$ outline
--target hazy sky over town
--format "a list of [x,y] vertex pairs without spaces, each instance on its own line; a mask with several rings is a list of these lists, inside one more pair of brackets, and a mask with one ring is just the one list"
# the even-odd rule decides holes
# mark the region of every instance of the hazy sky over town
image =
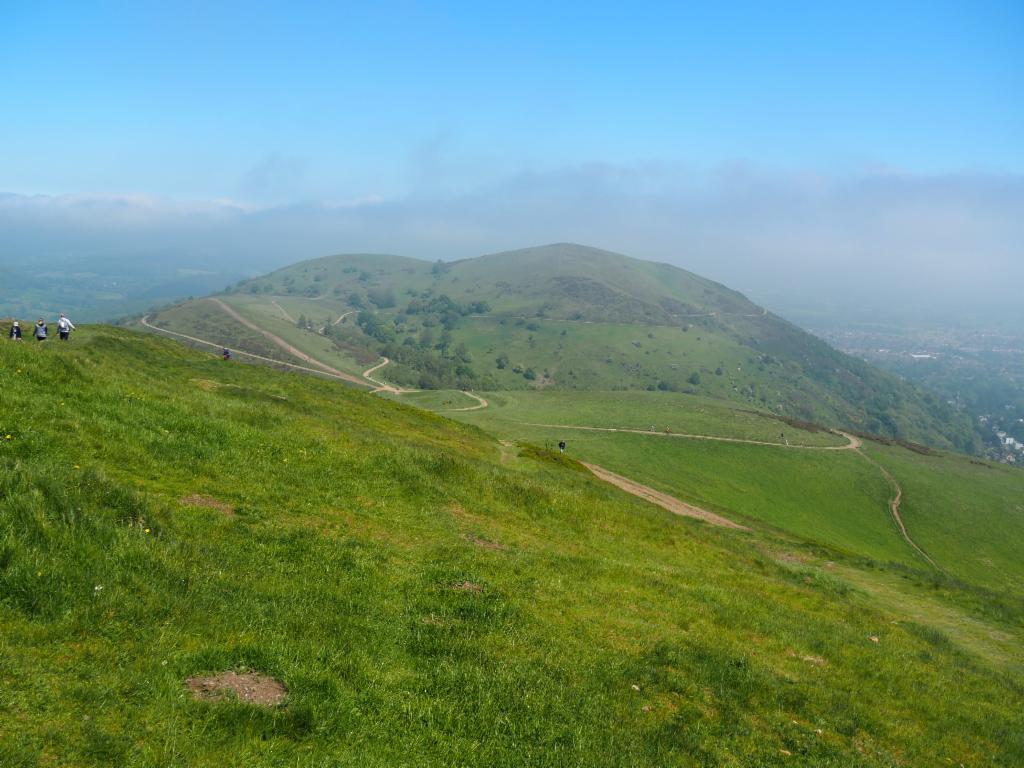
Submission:
[[242,261],[254,270],[332,252],[374,250],[432,258],[455,258],[550,241],[574,241],[679,264],[753,293],[853,302],[860,296],[917,302],[1018,303],[1024,259],[1024,5],[1018,2],[796,3],[719,3],[713,9],[665,3],[373,3],[55,3],[0,0],[0,262],[100,255]]

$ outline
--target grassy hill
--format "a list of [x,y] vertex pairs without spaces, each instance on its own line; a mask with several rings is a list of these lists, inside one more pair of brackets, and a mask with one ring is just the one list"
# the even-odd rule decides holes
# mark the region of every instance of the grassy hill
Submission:
[[[436,264],[396,256],[342,255],[303,262],[242,284],[220,298],[251,321],[338,369],[355,374],[384,355],[391,361],[381,376],[405,387],[495,390],[558,389],[596,391],[645,390],[684,392],[726,399],[770,410],[794,419],[815,421],[967,451],[975,450],[978,439],[970,420],[933,396],[840,352],[725,287],[680,269],[581,246],[561,244]],[[195,337],[198,321],[210,314],[209,302],[189,302],[154,315],[154,324]],[[214,335],[228,345],[247,350],[248,339],[222,314]]]
[[[723,510],[750,522],[751,531],[724,530],[674,515],[598,481],[577,464],[528,445],[505,445],[482,431],[333,382],[220,361],[158,337],[96,326],[80,330],[69,344],[0,343],[0,765],[412,765],[763,766],[1020,765],[1024,760],[1024,673],[1020,593],[1008,581],[999,610],[983,611],[969,585],[929,579],[927,567],[881,545],[874,561],[827,541],[811,544],[710,489]],[[1018,488],[1002,473],[960,477],[966,458],[938,467],[900,448],[877,451],[900,472],[919,535],[932,525],[930,507],[951,488],[964,505],[976,486],[1004,501]],[[192,696],[187,682],[229,672],[266,674],[283,685],[284,700],[271,707]],[[811,485],[863,470],[861,465],[816,468],[826,454],[793,449],[784,461],[808,457]],[[747,414],[733,426],[742,436],[763,437],[766,417]],[[1020,537],[1011,503],[991,537]],[[938,525],[928,545],[951,559],[953,539]],[[866,475],[849,486],[876,500],[885,489]],[[699,426],[731,429],[710,400]],[[789,437],[827,445],[833,438],[792,431]],[[863,516],[855,498],[835,511]],[[969,546],[991,546],[979,525]],[[765,464],[763,478],[783,465]]]

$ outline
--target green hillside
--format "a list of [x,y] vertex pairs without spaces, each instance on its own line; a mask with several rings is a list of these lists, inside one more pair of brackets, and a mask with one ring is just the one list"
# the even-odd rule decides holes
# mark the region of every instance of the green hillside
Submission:
[[[886,511],[892,488],[873,461],[881,463],[902,487],[900,512],[913,536],[945,574],[997,594],[1005,589],[1024,596],[1024,471],[955,454],[923,453],[867,440],[860,451],[835,449],[848,445],[847,438],[826,431],[808,432],[773,418],[771,414],[740,408],[726,402],[672,393],[584,393],[552,391],[485,393],[488,408],[468,411],[451,410],[461,406],[421,400],[422,392],[401,397],[504,438],[552,446],[565,439],[574,458],[593,462],[685,500],[748,523],[756,521],[851,555],[919,567],[925,564],[900,535]],[[686,434],[715,436],[770,445],[683,438]]]
[[[879,543],[878,560],[867,560],[837,539],[809,544],[754,509],[732,509],[721,488],[710,488],[721,509],[750,523],[750,531],[726,530],[676,516],[597,480],[575,463],[524,443],[506,445],[482,431],[339,383],[230,362],[130,330],[91,326],[75,333],[70,344],[0,343],[0,766],[332,765],[767,766],[1021,765],[1024,761],[1024,614],[1016,584],[1007,583],[997,610],[981,610],[982,589],[930,577],[928,567]],[[905,484],[917,535],[925,538],[930,505],[958,482],[986,484],[981,466],[973,477],[917,464],[916,454],[877,449]],[[820,464],[847,454],[791,449],[780,461],[807,459],[811,487],[833,470],[838,483],[874,500],[885,488],[859,464]],[[284,696],[269,706],[211,697],[204,681],[229,673],[266,675],[265,688]],[[746,414],[733,427],[741,437],[762,438],[768,417]],[[1020,520],[1004,504],[994,536],[1018,537]],[[710,430],[729,421],[709,400],[695,422]],[[928,544],[943,558],[954,555],[946,531],[937,526]],[[1001,473],[983,492],[1005,500],[1017,487]],[[791,439],[827,448],[833,437],[786,428]],[[757,483],[748,469],[733,498]],[[856,498],[835,509],[864,516]],[[461,395],[431,393],[435,407]],[[629,407],[637,417],[653,404],[634,401]],[[989,546],[977,529],[969,546]],[[965,505],[971,490],[955,487]]]
[[[972,422],[937,398],[840,352],[725,287],[678,268],[566,243],[448,263],[431,263],[394,256],[342,255],[307,261],[241,284],[219,298],[252,321],[338,369],[353,373],[383,356],[391,361],[381,375],[398,386],[426,389],[526,390],[530,389],[675,391],[727,399],[792,417],[968,451],[978,446]],[[153,315],[155,325],[189,335],[211,307],[198,300]],[[225,322],[215,335],[223,343],[247,350],[247,339]]]

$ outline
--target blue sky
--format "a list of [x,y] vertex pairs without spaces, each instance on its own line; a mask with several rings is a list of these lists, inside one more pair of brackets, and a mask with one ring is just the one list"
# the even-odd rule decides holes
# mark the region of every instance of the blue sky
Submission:
[[895,168],[911,173],[1021,173],[1024,158],[1024,2],[753,3],[258,3],[58,3],[0,0],[0,192],[28,194],[132,194],[269,203],[459,193],[512,176],[590,164],[705,170],[735,163],[828,174]]
[[573,241],[682,266],[771,302],[892,306],[1021,316],[1024,271],[1024,2],[960,2],[544,3],[66,2],[0,0],[0,266],[96,258],[155,259],[255,273],[306,258],[359,250],[447,260],[548,242]]

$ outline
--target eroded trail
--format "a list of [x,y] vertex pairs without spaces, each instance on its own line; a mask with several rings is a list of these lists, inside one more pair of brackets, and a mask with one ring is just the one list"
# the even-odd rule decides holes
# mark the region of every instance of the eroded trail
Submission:
[[386,357],[382,357],[382,361],[363,372],[362,377],[377,387],[372,392],[385,392],[393,394],[402,394],[417,391],[412,389],[407,389],[390,384],[382,380],[374,378],[371,374],[384,367],[392,361]]
[[746,527],[714,513],[684,502],[676,498],[634,481],[593,464],[580,462],[598,478],[615,486],[633,495],[655,504],[677,515],[699,519],[710,524],[722,527],[739,530],[751,530]]
[[366,387],[366,382],[353,375],[346,373],[319,361],[290,344],[285,340],[245,318],[224,302],[216,298],[211,298],[207,300],[213,303],[226,314],[249,329],[259,333],[274,344],[287,353],[336,377]]
[[[352,383],[353,379],[347,376],[338,376],[330,372],[291,363],[232,348],[232,354],[268,363],[276,367],[280,366],[341,380]],[[223,348],[222,344],[176,332],[155,325],[149,322],[149,314],[140,319],[142,325],[156,332],[214,348],[219,350]],[[354,382],[366,387],[365,382],[356,381]]]
[[942,570],[938,565],[910,536],[900,514],[900,507],[902,500],[902,488],[894,476],[883,466],[858,449],[857,453],[880,472],[889,484],[893,491],[893,496],[887,501],[890,514],[900,534],[907,544],[920,556],[933,567],[938,570]]
[[856,450],[861,447],[862,441],[854,435],[839,431],[838,433],[848,440],[847,444],[838,446],[816,446],[773,442],[742,438],[673,432],[655,431],[627,428],[613,428],[573,425],[522,422],[513,422],[519,425],[549,428],[647,435],[651,437],[665,437],[759,445],[802,450],[812,450],[833,451]]
[[461,390],[461,393],[477,401],[476,405],[459,408],[448,409],[448,412],[461,412],[478,410],[488,407],[488,402],[483,398],[469,391]]

